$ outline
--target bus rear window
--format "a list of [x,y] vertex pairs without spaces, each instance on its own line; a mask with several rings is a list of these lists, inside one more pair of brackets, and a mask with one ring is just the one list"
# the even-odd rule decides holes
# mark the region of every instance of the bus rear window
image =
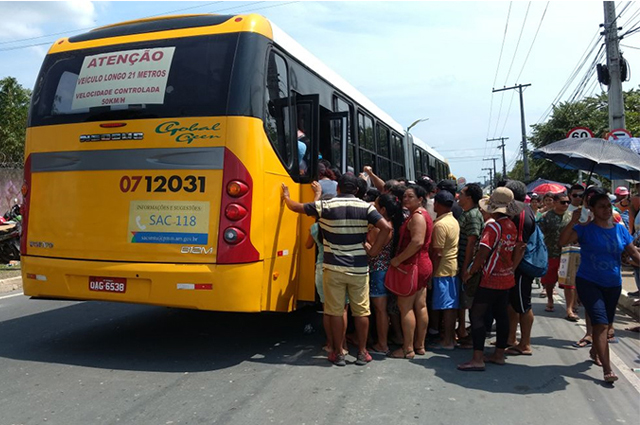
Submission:
[[59,53],[47,56],[40,72],[33,95],[29,126],[39,126],[94,121],[191,116],[218,116],[226,114],[230,75],[238,37],[237,33],[220,35],[150,41]]

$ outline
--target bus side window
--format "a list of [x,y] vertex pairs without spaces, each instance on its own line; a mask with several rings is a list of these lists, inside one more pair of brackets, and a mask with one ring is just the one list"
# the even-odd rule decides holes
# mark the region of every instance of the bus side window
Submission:
[[293,152],[292,139],[290,134],[291,130],[290,113],[291,108],[290,103],[289,88],[287,66],[283,58],[279,55],[272,51],[270,52],[267,66],[267,75],[265,99],[266,103],[265,122],[265,129],[270,141],[287,169],[291,169],[293,160]]
[[393,143],[392,144],[393,168],[392,174],[392,178],[405,177],[404,163],[405,159],[404,152],[404,148],[402,140],[395,132],[392,136]]

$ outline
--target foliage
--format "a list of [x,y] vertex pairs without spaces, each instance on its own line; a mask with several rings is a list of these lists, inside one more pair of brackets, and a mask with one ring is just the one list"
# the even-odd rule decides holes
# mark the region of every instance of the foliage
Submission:
[[[595,137],[603,137],[609,131],[608,116],[608,98],[606,93],[602,93],[596,96],[583,99],[572,103],[566,102],[553,107],[551,118],[545,123],[532,125],[532,134],[528,141],[531,149],[535,149],[565,138],[568,131],[575,127],[587,127],[594,133]],[[533,160],[529,155],[530,181],[541,178],[567,183],[575,183],[578,179],[578,171],[564,170],[549,161],[543,160]],[[640,90],[632,89],[624,93],[626,128],[634,135],[640,135]],[[510,178],[524,181],[524,173],[523,164],[521,160],[515,164],[512,170],[508,173]]]
[[25,138],[28,112],[31,95],[31,90],[23,88],[14,77],[7,77],[0,80],[0,150],[3,154],[0,162],[7,163],[22,163],[23,161]]

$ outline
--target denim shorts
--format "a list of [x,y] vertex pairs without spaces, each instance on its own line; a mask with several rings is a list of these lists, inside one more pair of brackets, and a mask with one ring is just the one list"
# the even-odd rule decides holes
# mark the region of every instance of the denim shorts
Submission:
[[370,271],[370,297],[373,298],[387,296],[388,292],[384,284],[387,271],[383,270],[381,271]]
[[600,286],[593,282],[580,277],[576,277],[576,288],[579,298],[591,320],[592,324],[604,325],[613,324],[616,309],[622,288],[621,286],[608,287]]

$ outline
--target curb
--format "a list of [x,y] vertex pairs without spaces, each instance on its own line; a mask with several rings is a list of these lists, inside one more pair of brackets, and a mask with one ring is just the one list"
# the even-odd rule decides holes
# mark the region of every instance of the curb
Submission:
[[633,317],[635,321],[640,321],[640,306],[632,306],[632,305],[636,299],[628,296],[628,291],[623,289],[621,295],[619,299],[618,306]]
[[10,292],[17,290],[22,290],[22,277],[20,276],[11,278],[5,279],[0,280],[0,293]]

